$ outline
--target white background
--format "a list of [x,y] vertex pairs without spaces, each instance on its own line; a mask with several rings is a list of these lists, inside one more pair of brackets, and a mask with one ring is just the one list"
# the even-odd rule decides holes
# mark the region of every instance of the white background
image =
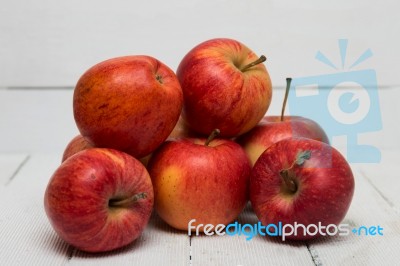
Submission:
[[268,58],[267,64],[274,86],[283,85],[287,76],[297,77],[336,72],[336,71],[314,59],[316,52],[321,51],[337,65],[341,65],[337,41],[341,38],[349,39],[347,66],[370,47],[374,56],[358,66],[355,70],[371,68],[376,70],[380,87],[399,84],[397,77],[400,41],[400,19],[398,19],[399,1],[390,0],[384,1],[341,0],[329,1],[310,0],[293,2],[285,0],[254,0],[250,1],[234,0],[158,1],[154,0],[140,1],[116,0],[112,1],[98,0],[79,1],[27,0],[2,0],[0,11],[0,86],[5,87],[34,86],[74,86],[81,74],[93,64],[112,57],[131,54],[145,54],[154,56],[175,70],[183,56],[193,47],[199,43],[214,37],[230,37],[243,42],[258,54],[265,54]]

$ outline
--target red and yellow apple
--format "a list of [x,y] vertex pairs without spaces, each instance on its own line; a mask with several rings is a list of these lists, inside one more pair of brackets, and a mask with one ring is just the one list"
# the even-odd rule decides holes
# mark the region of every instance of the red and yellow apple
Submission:
[[272,95],[271,81],[267,69],[262,63],[266,59],[263,55],[260,58],[245,45],[233,39],[218,38],[206,41],[196,46],[184,56],[177,69],[177,76],[181,84],[184,96],[183,118],[191,129],[200,134],[207,135],[215,128],[220,128],[222,137],[235,137],[248,131],[260,121],[269,107]]
[[53,174],[48,184],[44,197],[44,207],[51,224],[58,235],[68,243],[81,250],[91,252],[99,252],[113,250],[124,246],[137,239],[145,228],[151,215],[154,201],[153,189],[150,176],[145,168],[138,160],[127,154],[113,149],[91,148],[79,152],[65,160]]
[[73,102],[74,117],[78,128],[82,136],[92,145],[98,147],[112,148],[126,152],[138,159],[149,154],[159,146],[169,135],[177,122],[182,109],[183,101],[183,94],[178,80],[174,72],[164,64],[152,56],[127,56],[114,58],[98,63],[85,72],[78,81],[74,91]]
[[[254,212],[263,225],[276,224],[281,223],[283,228],[290,224],[292,231],[286,235],[286,239],[304,240],[327,234],[327,230],[334,230],[333,226],[337,226],[344,218],[350,206],[354,191],[354,179],[351,168],[345,159],[337,150],[325,143],[311,139],[301,138],[287,138],[272,145],[260,156],[253,168],[250,180],[250,199]],[[297,226],[296,232],[292,229]]]
[[248,180],[251,168],[247,157],[241,146],[231,140],[223,139],[207,139],[186,138],[165,142],[151,157],[148,168],[154,186],[155,200],[155,209],[159,216],[168,224],[176,229],[188,230],[188,222],[195,218],[194,226],[201,224],[226,224],[237,218],[248,200]]

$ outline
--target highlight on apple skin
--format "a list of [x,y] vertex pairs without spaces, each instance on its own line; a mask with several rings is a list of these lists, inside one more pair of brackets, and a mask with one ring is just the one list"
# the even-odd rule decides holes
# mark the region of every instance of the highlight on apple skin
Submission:
[[154,198],[153,189],[150,176],[145,168],[138,160],[127,154],[113,149],[91,148],[79,152],[65,160],[54,173],[48,183],[44,197],[44,205],[47,216],[53,228],[60,237],[68,243],[81,250],[89,252],[103,252],[120,248],[131,243],[140,236],[148,223],[153,208]]
[[265,56],[258,56],[245,45],[233,39],[219,38],[206,41],[196,46],[186,54],[180,63],[177,70],[177,76],[181,84],[184,96],[184,103],[182,116],[192,130],[205,136],[218,127],[221,132],[221,137],[235,137],[248,131],[256,125],[265,114],[270,104],[272,95],[272,84],[267,70],[262,62],[266,60]]

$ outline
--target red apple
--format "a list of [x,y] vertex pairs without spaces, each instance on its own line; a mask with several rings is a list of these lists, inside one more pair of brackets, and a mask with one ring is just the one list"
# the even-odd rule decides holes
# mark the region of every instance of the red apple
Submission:
[[191,225],[208,224],[227,224],[236,218],[244,207],[248,199],[248,180],[251,169],[248,159],[241,146],[231,140],[221,139],[205,139],[185,138],[174,141],[167,141],[153,154],[148,167],[154,185],[155,201],[155,210],[162,219],[171,226],[177,229],[188,230],[188,223],[193,219],[197,220]]
[[168,137],[169,140],[171,140],[179,138],[196,137],[197,134],[195,132],[191,131],[187,124],[183,119],[182,116],[180,116],[177,123],[171,133]]
[[272,95],[271,82],[269,75],[265,66],[261,63],[266,60],[265,56],[259,57],[243,44],[235,40],[219,38],[206,41],[200,44],[187,53],[180,63],[176,73],[181,84],[184,96],[183,118],[191,129],[200,134],[207,135],[215,128],[220,128],[222,137],[234,137],[250,130],[260,121],[269,107]]
[[137,239],[148,223],[151,214],[154,200],[153,190],[150,177],[144,166],[137,160],[128,154],[112,149],[93,148],[81,151],[70,157],[55,171],[48,184],[44,198],[44,207],[51,224],[58,235],[68,243],[83,251],[98,252],[113,250],[126,245]]
[[[174,140],[178,138],[196,137],[196,134],[190,130],[184,121],[181,116],[180,116],[177,123],[172,131],[168,137],[167,140]],[[147,155],[147,156],[140,158],[140,160],[146,168],[147,166],[152,154]]]
[[169,135],[177,122],[182,109],[183,101],[182,91],[178,80],[173,71],[157,59],[147,56],[125,56],[106,60],[92,67],[81,76],[75,88],[73,101],[74,117],[79,130],[83,137],[88,140],[91,145],[98,147],[106,147],[124,151],[137,158],[143,157],[149,154],[159,146]]
[[80,135],[75,136],[67,145],[64,151],[62,158],[62,162],[63,162],[68,158],[78,152],[86,149],[93,148],[93,147],[83,136],[79,134]]
[[297,116],[284,116],[284,111],[291,80],[289,77],[287,80],[288,83],[281,116],[267,116],[263,118],[259,124],[247,133],[236,139],[237,142],[242,145],[249,157],[252,165],[253,166],[261,154],[271,145],[283,139],[294,137],[304,137],[324,142],[329,144],[329,140],[325,132],[318,123],[308,118]]
[[[305,227],[298,226],[296,234],[286,235],[286,238],[298,240],[307,239],[333,232],[335,228],[344,218],[349,208],[354,192],[354,178],[350,167],[344,158],[337,150],[325,143],[305,138],[290,138],[279,141],[268,148],[260,157],[253,168],[250,180],[250,200],[255,213],[264,226],[282,223],[283,227],[293,229],[297,222]],[[321,230],[315,230],[317,225]]]
[[[68,144],[65,149],[63,154],[62,161],[63,162],[70,157],[76,153],[83,150],[93,148],[99,148],[101,147],[96,147],[92,145],[81,135],[78,135],[72,139]],[[148,161],[151,155],[151,154],[144,157],[137,159],[145,166],[147,166]]]
[[247,133],[239,137],[236,141],[244,148],[250,159],[253,166],[261,154],[269,147],[273,144],[283,139],[295,137],[304,137],[324,142],[330,144],[327,136],[323,129],[313,120],[304,117],[296,116],[285,116],[282,122],[280,116],[265,116],[257,126]]

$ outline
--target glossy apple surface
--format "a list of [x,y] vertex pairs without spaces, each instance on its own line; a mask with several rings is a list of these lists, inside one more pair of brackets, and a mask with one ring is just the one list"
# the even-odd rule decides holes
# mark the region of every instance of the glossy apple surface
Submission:
[[182,109],[183,101],[182,91],[178,79],[172,70],[160,61],[150,56],[124,56],[110,59],[99,63],[87,70],[80,78],[75,88],[73,100],[74,117],[81,135],[92,145],[98,147],[112,148],[126,152],[137,158],[146,156],[158,147],[169,135],[177,122]]
[[[250,200],[254,211],[263,225],[273,224],[277,225],[278,223],[294,225],[296,223],[308,226],[312,224],[326,226],[331,224],[338,225],[344,218],[351,203],[354,191],[354,178],[350,167],[346,160],[337,150],[325,143],[305,138],[292,138],[282,140],[269,147],[260,157],[253,168],[250,180]],[[303,229],[299,228],[297,235],[286,236],[287,239],[303,240],[319,236],[321,234],[304,234]],[[307,152],[309,157],[301,157]]]
[[250,165],[247,157],[240,145],[232,141],[223,139],[215,139],[206,147],[204,139],[187,138],[174,141],[167,141],[153,154],[148,167],[154,185],[155,201],[155,210],[162,219],[171,226],[177,229],[188,230],[188,224],[192,219],[196,219],[194,226],[200,224],[227,224],[236,218],[244,207],[248,199],[248,180],[250,172]]
[[250,130],[261,120],[269,107],[272,95],[271,81],[266,67],[261,63],[245,69],[249,64],[258,60],[258,56],[242,43],[232,39],[217,38],[201,43],[187,53],[180,63],[176,73],[181,84],[184,96],[183,118],[191,129],[200,134],[207,135],[216,128],[220,128],[222,137],[234,137]]
[[154,199],[152,184],[148,173],[142,164],[130,155],[111,149],[92,148],[77,153],[66,160],[61,165],[54,173],[49,182],[44,197],[44,205],[47,216],[52,226],[59,236],[68,243],[81,250],[91,252],[101,252],[116,249],[124,246],[137,239],[145,228],[151,215]]
[[282,122],[280,116],[265,116],[257,126],[247,133],[239,137],[236,141],[241,144],[248,155],[252,164],[253,165],[264,151],[273,144],[283,139],[295,137],[302,137],[317,140],[329,144],[328,138],[325,132],[318,123],[308,118],[297,116],[285,116]]

